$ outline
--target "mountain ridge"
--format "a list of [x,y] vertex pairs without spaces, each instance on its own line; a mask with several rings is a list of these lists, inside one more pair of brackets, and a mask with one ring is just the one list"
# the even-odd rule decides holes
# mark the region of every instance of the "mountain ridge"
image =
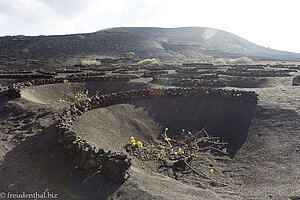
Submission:
[[216,29],[205,27],[190,27],[170,28],[148,27],[122,27],[106,29],[91,33],[64,35],[40,36],[8,36],[0,37],[0,65],[16,62],[20,64],[26,64],[28,60],[41,60],[46,63],[50,63],[59,60],[62,62],[67,59],[82,59],[89,56],[113,56],[118,57],[122,56],[127,52],[135,52],[137,58],[141,59],[148,58],[157,58],[163,61],[174,62],[197,61],[211,61],[217,58],[234,58],[246,56],[258,60],[300,61],[300,54],[266,48],[255,44],[238,36],[228,32]]
[[[278,50],[266,48],[249,41],[239,36],[229,32],[212,28],[206,27],[185,27],[171,28],[149,27],[121,27],[119,28],[114,28],[109,30],[117,30],[131,33],[139,35],[147,36],[152,39],[155,39],[156,42],[163,42],[162,38],[158,36],[158,33],[165,33],[165,38],[168,33],[169,39],[172,38],[171,43],[174,43],[174,40],[182,42],[182,39],[185,39],[184,42],[191,40],[198,42],[198,45],[203,45],[208,48],[207,50],[223,51],[228,57],[248,56],[253,58],[257,58],[274,60],[287,60],[292,59],[299,60],[300,53],[291,52]],[[205,38],[205,35],[210,35],[210,34],[214,36],[207,38],[209,39]],[[234,44],[237,48],[232,48]],[[216,40],[212,42],[211,40]],[[284,58],[286,56],[289,58]],[[231,44],[231,46],[227,46]]]

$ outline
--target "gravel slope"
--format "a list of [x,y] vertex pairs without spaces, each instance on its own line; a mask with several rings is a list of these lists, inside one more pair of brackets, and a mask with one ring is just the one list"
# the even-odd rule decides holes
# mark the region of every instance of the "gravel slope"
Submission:
[[[205,189],[201,187],[181,182],[156,172],[147,164],[134,159],[130,179],[122,185],[114,185],[110,183],[101,175],[77,170],[74,165],[56,142],[55,137],[54,123],[61,108],[56,105],[47,103],[42,99],[37,98],[41,103],[29,101],[31,98],[23,98],[10,101],[1,100],[0,112],[0,191],[10,191],[14,192],[27,191],[50,191],[59,193],[59,199],[263,199],[281,200],[290,199],[294,196],[300,196],[300,170],[299,166],[300,154],[300,139],[299,130],[300,118],[299,114],[300,104],[300,87],[292,87],[278,79],[278,84],[274,87],[244,89],[247,90],[255,90],[259,95],[259,103],[249,127],[248,135],[245,142],[232,159],[226,159],[221,162],[208,157],[206,162],[214,164],[215,173],[213,174],[214,178],[226,183],[228,185],[224,187],[206,185]],[[144,112],[140,112],[139,118],[130,119],[107,110],[102,113],[113,120],[123,120],[127,128],[142,138],[154,135],[150,132],[160,130],[158,125],[154,121],[152,125],[142,126],[147,117]],[[110,146],[115,146],[114,142],[121,138],[103,138],[103,144]],[[132,108],[120,105],[120,109],[126,109],[130,112],[137,112]],[[120,124],[115,125],[121,130]],[[107,124],[103,124],[104,131]],[[130,137],[131,133],[125,136]]]

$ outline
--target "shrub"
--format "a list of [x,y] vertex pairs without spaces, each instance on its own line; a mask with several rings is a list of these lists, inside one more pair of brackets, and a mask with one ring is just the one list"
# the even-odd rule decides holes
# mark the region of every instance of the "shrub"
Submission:
[[[227,155],[228,153],[225,147],[228,143],[223,142],[217,137],[212,137],[203,129],[199,131],[195,132],[187,131],[184,129],[177,135],[170,137],[167,135],[168,129],[167,127],[164,132],[161,134],[162,138],[160,144],[155,144],[150,142],[146,142],[136,141],[134,137],[131,137],[131,143],[125,146],[127,152],[131,155],[133,155],[138,158],[145,161],[157,161],[161,163],[161,167],[160,165],[159,168],[171,168],[174,170],[175,168],[180,171],[185,172],[182,174],[192,173],[192,172],[201,176],[207,179],[215,181],[213,178],[193,167],[194,161],[197,166],[199,163],[199,161],[206,151],[210,151],[218,156]],[[215,172],[210,166],[210,168],[204,167],[207,168],[207,172],[211,175]]]
[[242,58],[228,59],[227,62],[229,64],[250,64],[254,62],[251,58],[245,57],[240,57]]
[[97,65],[101,65],[101,62],[96,60],[83,60],[82,63],[82,65],[86,66]]
[[220,58],[216,60],[215,59],[214,63],[219,65],[223,65],[226,64],[226,60],[224,59]]
[[159,61],[157,59],[153,58],[151,59],[146,59],[142,60],[137,63],[139,65],[154,64],[159,64]]
[[80,91],[75,93],[74,97],[70,100],[67,99],[69,98],[61,99],[61,97],[58,101],[61,103],[72,104],[76,104],[74,103],[79,102],[88,98],[89,91],[87,90],[84,92]]

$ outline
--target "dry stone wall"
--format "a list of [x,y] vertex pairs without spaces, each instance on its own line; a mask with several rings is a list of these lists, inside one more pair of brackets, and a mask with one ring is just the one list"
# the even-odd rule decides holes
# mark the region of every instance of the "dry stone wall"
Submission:
[[[250,103],[257,103],[257,94],[253,92],[240,91],[234,90],[215,89],[205,88],[172,88],[170,89],[145,89],[125,91],[103,95],[98,95],[79,101],[69,107],[60,115],[60,119],[56,127],[58,142],[63,145],[63,146],[66,151],[77,164],[79,168],[87,170],[101,170],[113,183],[122,183],[130,176],[128,172],[131,165],[131,160],[126,154],[118,152],[113,152],[92,146],[86,141],[77,136],[70,128],[72,123],[76,123],[76,118],[81,115],[90,110],[132,101],[144,99],[171,97],[196,97],[207,98],[228,99],[234,101]],[[13,98],[17,98],[21,97],[21,90],[27,87],[47,84],[62,83],[66,81],[72,81],[77,82],[90,80],[123,81],[127,81],[131,78],[124,76],[94,76],[80,77],[74,76],[67,79],[63,78],[37,79],[24,82],[16,83],[9,87],[5,94]]]
[[161,78],[153,77],[153,79],[152,83],[163,85],[173,86],[184,87],[225,87],[226,85],[225,83],[220,80],[219,80],[216,78],[208,78],[210,77],[204,78],[193,79],[189,78]]
[[268,71],[256,70],[248,70],[241,68],[237,68],[235,69],[229,69],[226,71],[219,71],[218,74],[223,75],[237,76],[252,77],[287,77],[292,76],[288,73],[293,71],[287,70],[276,70],[278,71],[272,70]]
[[43,85],[51,84],[69,82],[67,81],[74,82],[81,82],[97,80],[100,81],[130,81],[132,77],[123,75],[119,76],[120,75],[114,76],[91,76],[88,75],[84,76],[69,76],[65,78],[56,78],[42,79],[38,79],[21,82],[15,83],[8,87],[8,89],[1,92],[0,91],[0,96],[8,96],[11,98],[20,98],[21,96],[21,90],[27,87]]
[[36,74],[2,74],[4,75],[0,75],[0,79],[4,79],[2,78],[9,79],[36,79],[40,78],[38,79],[45,78],[53,78],[53,76],[52,75]]
[[171,97],[198,97],[207,98],[230,99],[233,101],[252,103],[257,103],[257,94],[253,92],[240,91],[234,90],[213,89],[203,88],[174,88],[170,89],[146,89],[125,91],[103,95],[97,95],[78,102],[71,106],[63,112],[57,125],[58,141],[70,155],[80,168],[88,170],[95,169],[101,170],[112,181],[116,183],[124,182],[129,176],[128,171],[131,165],[131,159],[126,154],[118,152],[112,152],[101,148],[97,149],[89,144],[74,133],[70,128],[73,123],[76,123],[76,118],[81,115],[90,110],[105,107],[112,105],[138,100],[145,99]]

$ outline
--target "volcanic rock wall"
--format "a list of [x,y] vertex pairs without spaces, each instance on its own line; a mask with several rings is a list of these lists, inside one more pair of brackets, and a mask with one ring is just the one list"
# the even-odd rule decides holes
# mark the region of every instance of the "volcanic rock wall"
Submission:
[[239,68],[241,69],[229,69],[226,71],[219,71],[218,74],[223,75],[238,76],[255,77],[287,77],[292,76],[288,73],[290,72],[294,72],[294,70],[278,70],[276,71],[272,70],[268,71],[256,70],[251,70],[251,71],[247,69]]
[[153,77],[153,79],[152,83],[163,85],[175,86],[182,87],[225,87],[226,85],[225,83],[218,79],[214,77],[202,78],[197,79],[183,78],[161,78]]
[[69,76],[65,78],[59,78],[39,79],[26,81],[12,84],[8,89],[9,90],[5,90],[0,93],[0,96],[8,96],[11,98],[20,98],[21,96],[21,90],[26,88],[27,87],[43,85],[51,84],[69,82],[67,81],[74,82],[81,82],[97,80],[102,81],[129,81],[131,80],[130,76],[124,76],[126,75],[118,76],[96,76],[85,75],[81,76]]
[[[145,89],[125,91],[103,95],[97,95],[80,101],[71,106],[63,112],[57,125],[58,140],[74,160],[80,168],[88,170],[91,169],[96,169],[100,170],[107,175],[110,180],[116,183],[124,182],[129,177],[128,170],[131,165],[131,161],[126,154],[102,149],[97,149],[71,131],[70,126],[75,122],[77,117],[92,109],[95,109],[117,104],[130,102],[143,99],[155,99],[167,97],[184,97],[191,98],[195,97],[208,98],[215,98],[233,101],[243,103],[257,103],[257,94],[251,92],[231,90],[200,88],[175,88],[171,89]],[[21,90],[27,87],[49,84],[62,83],[66,81],[81,82],[89,80],[120,81],[129,81],[131,77],[125,76],[112,76],[108,77],[100,76],[85,76],[69,76],[68,79],[64,78],[56,78],[32,80],[14,84],[6,91],[2,93],[13,98],[19,98],[21,95]]]
[[60,121],[57,125],[58,140],[75,161],[81,169],[101,169],[103,173],[107,175],[112,182],[124,182],[128,177],[128,170],[131,165],[131,160],[125,154],[117,152],[113,152],[102,149],[97,149],[86,142],[88,141],[83,140],[72,131],[71,131],[70,127],[72,123],[76,123],[76,117],[82,115],[87,111],[112,105],[144,99],[153,99],[169,97],[185,97],[190,98],[194,97],[213,98],[217,98],[239,102],[252,103],[257,103],[257,94],[250,92],[231,90],[197,88],[196,88],[177,88],[173,89],[147,89],[126,91],[104,95],[97,95],[78,102],[66,109],[60,117]]

